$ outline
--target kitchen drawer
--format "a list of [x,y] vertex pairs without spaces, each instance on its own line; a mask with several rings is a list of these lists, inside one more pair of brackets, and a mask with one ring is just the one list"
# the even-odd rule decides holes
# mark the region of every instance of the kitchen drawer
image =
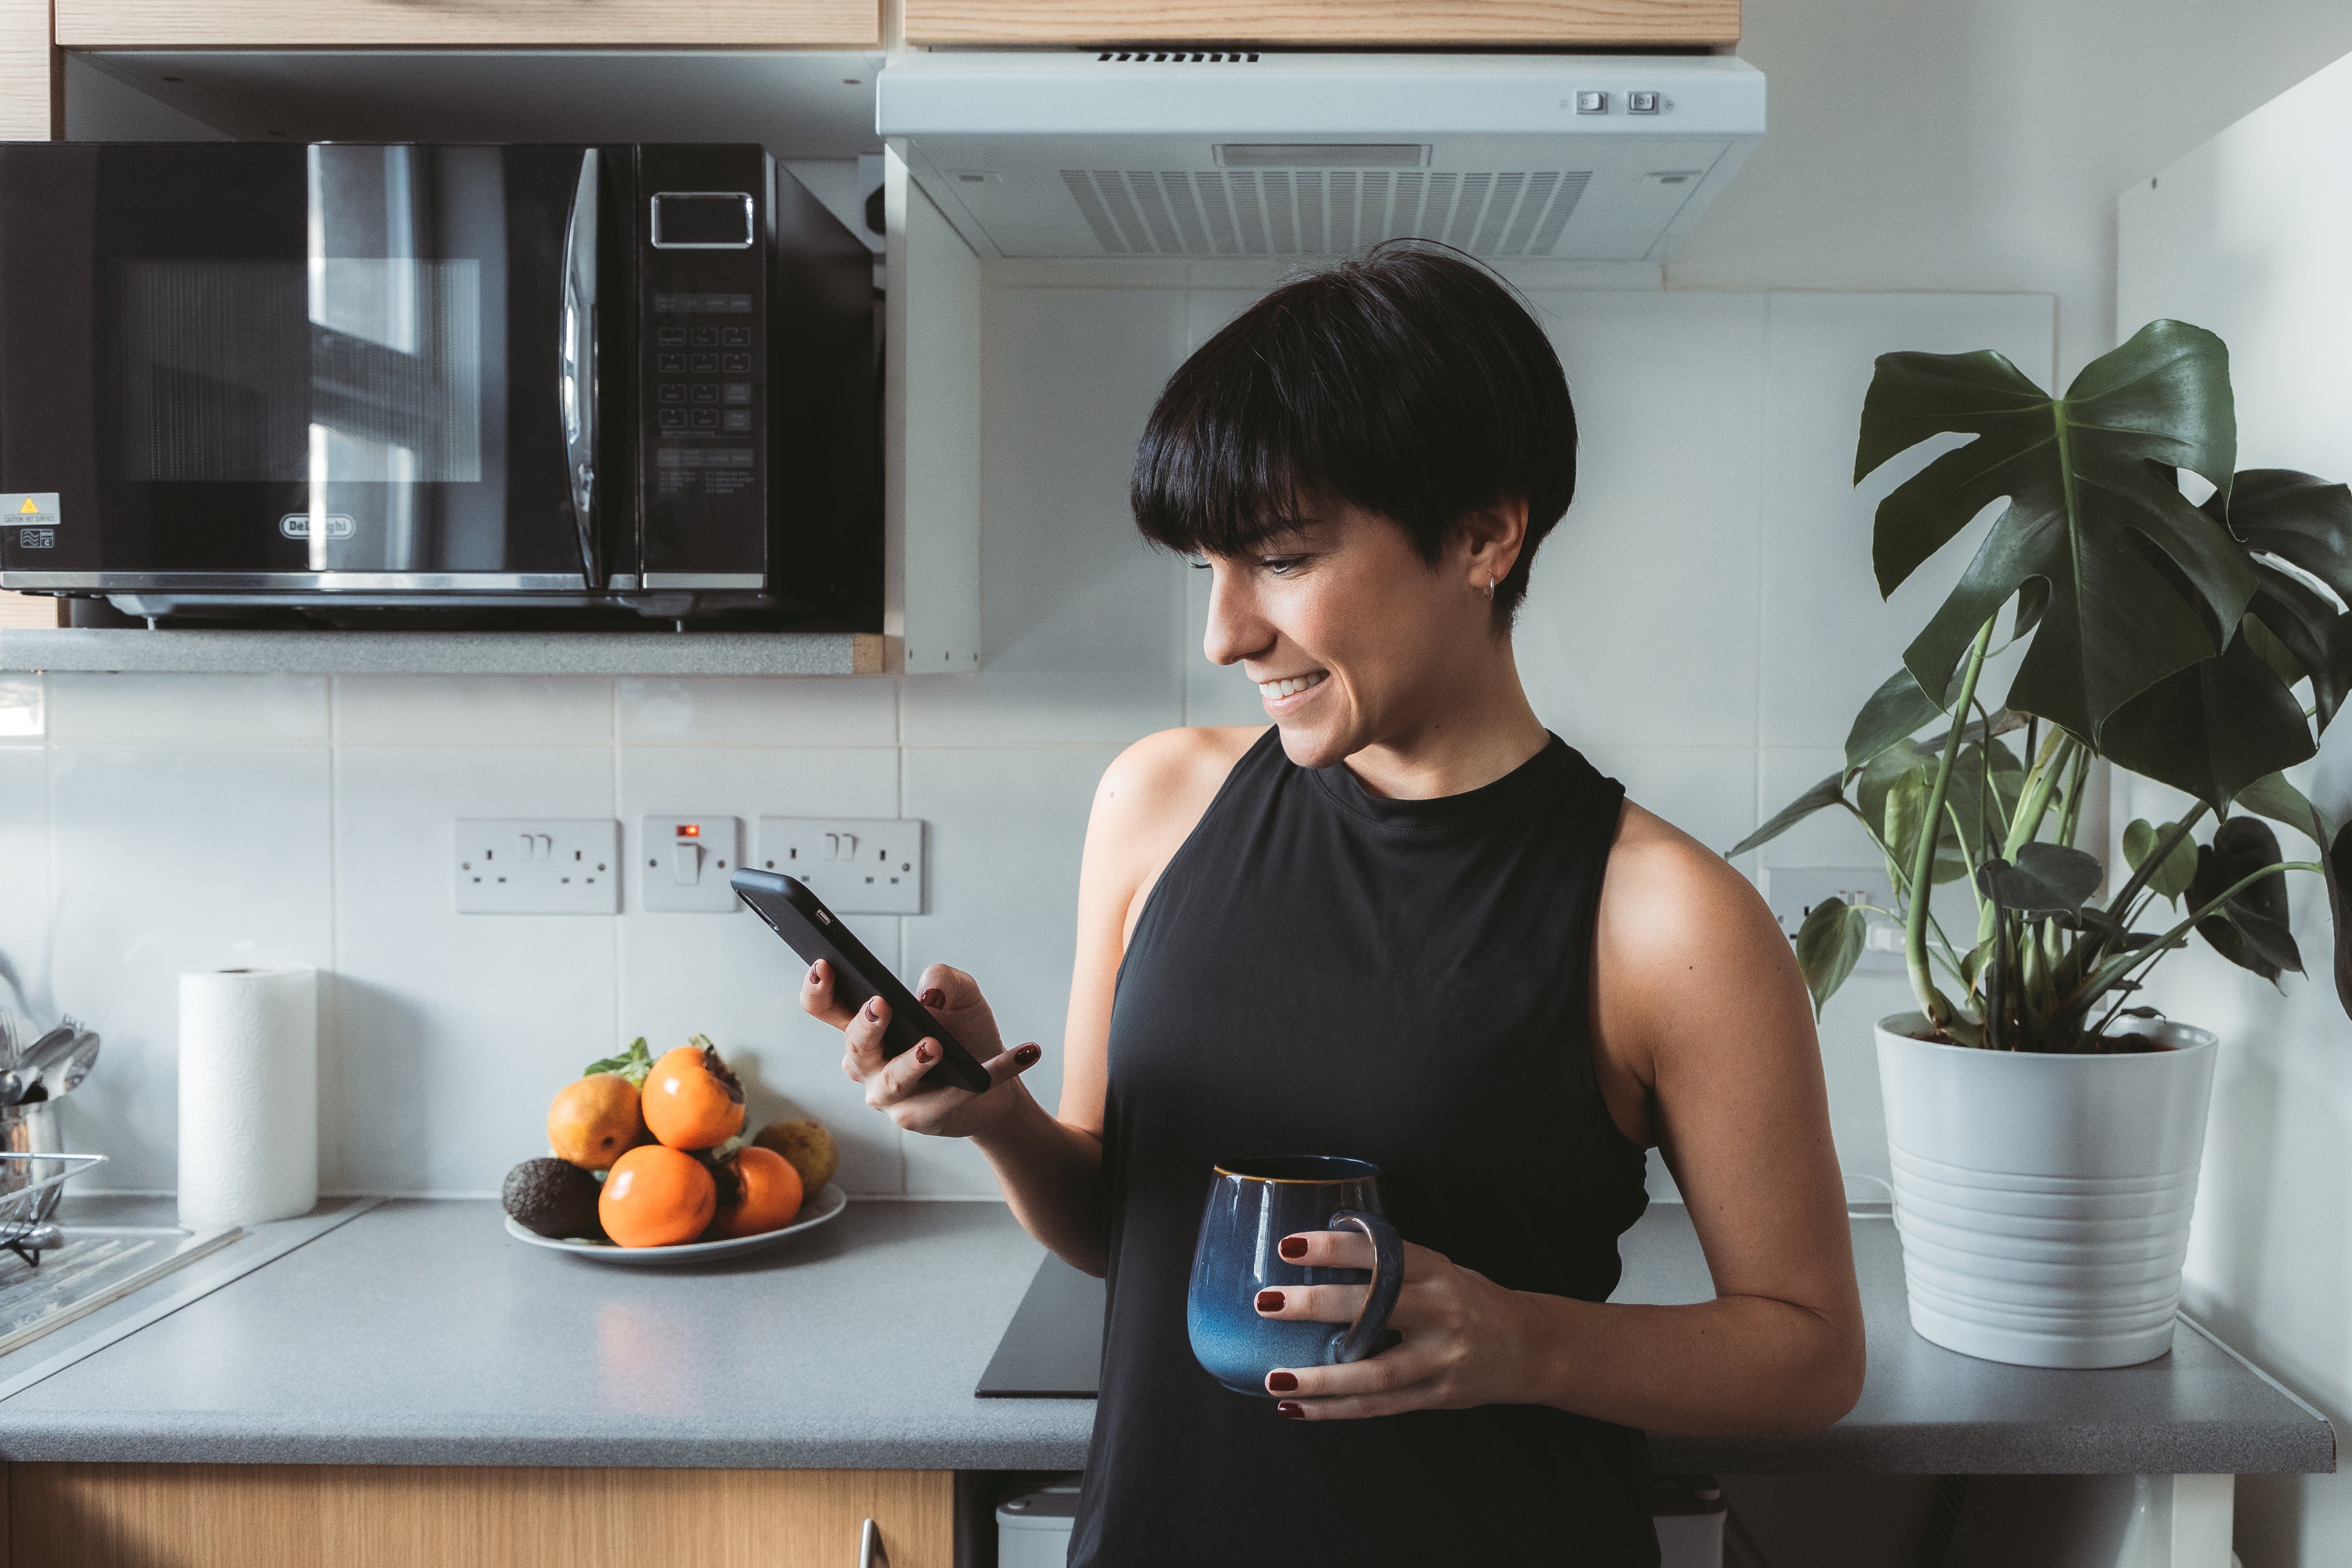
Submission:
[[418,4],[407,0],[56,0],[56,42],[67,48],[237,47],[386,46],[751,46],[793,48],[871,48],[882,43],[879,0],[482,0],[478,3]]
[[876,1519],[891,1568],[953,1568],[953,1476],[951,1471],[666,1469],[60,1464],[18,1463],[8,1467],[10,1563],[52,1568],[643,1568],[651,1563],[691,1564],[693,1568],[857,1568],[863,1521]]
[[1740,36],[1740,0],[1280,0],[1246,5],[1232,0],[905,0],[905,32],[910,44],[1156,45],[1256,44],[1270,47],[1654,47],[1729,46]]

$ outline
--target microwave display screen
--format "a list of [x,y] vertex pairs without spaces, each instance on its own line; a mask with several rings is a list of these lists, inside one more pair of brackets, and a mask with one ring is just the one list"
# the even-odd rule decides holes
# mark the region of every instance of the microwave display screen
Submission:
[[479,482],[483,476],[484,350],[481,260],[324,256],[303,260],[131,259],[116,264],[118,350],[100,396],[115,409],[115,477],[133,483],[226,482],[436,484]]
[[753,244],[754,201],[748,193],[656,193],[652,199],[652,244],[658,249],[747,249]]

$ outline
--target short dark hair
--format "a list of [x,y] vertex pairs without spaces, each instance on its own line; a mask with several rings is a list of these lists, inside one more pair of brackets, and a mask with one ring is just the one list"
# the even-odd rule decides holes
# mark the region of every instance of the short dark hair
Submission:
[[1522,598],[1536,548],[1567,509],[1575,490],[1576,428],[1569,389],[1556,352],[1526,306],[1506,284],[1460,253],[1422,242],[1391,242],[1269,292],[1191,356],[1163,388],[1138,451],[1129,493],[1136,523],[1147,538],[1175,551],[1241,555],[1294,522],[1318,500],[1342,502],[1393,520],[1433,563],[1466,514],[1514,497],[1528,503],[1527,541],[1512,570],[1495,589],[1497,625],[1507,625]]

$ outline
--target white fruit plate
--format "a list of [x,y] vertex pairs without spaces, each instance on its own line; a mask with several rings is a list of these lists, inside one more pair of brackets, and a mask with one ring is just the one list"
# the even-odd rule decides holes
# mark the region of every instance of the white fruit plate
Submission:
[[530,1231],[509,1216],[503,1219],[508,1235],[526,1244],[614,1264],[646,1266],[670,1266],[727,1260],[763,1249],[836,1218],[846,1207],[846,1197],[835,1185],[828,1184],[809,1201],[793,1224],[752,1236],[659,1247],[623,1248],[604,1240],[548,1238]]

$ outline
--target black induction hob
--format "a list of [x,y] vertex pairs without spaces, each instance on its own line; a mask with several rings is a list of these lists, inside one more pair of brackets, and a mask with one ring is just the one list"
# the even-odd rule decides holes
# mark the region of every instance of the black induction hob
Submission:
[[1097,1397],[1106,1285],[1050,1254],[1044,1260],[974,1392],[978,1397]]

